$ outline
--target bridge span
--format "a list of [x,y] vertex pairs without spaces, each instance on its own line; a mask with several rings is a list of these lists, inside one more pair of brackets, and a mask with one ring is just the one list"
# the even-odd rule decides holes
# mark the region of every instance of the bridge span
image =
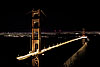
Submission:
[[31,52],[28,54],[23,56],[15,57],[19,60],[23,60],[30,57],[30,56],[34,56],[40,54],[41,54],[49,50],[59,47],[68,43],[70,43],[74,41],[82,39],[87,38],[86,36],[82,36],[82,37],[77,38],[64,42],[51,47],[46,48],[42,49],[39,53],[38,49],[36,52]]

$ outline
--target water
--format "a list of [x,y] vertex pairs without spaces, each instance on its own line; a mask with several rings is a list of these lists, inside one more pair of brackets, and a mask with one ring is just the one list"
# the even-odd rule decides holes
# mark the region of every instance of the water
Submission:
[[0,60],[1,58],[0,63],[1,64],[4,66],[2,67],[9,66],[13,67],[11,66],[16,65],[16,56],[17,56],[19,55],[17,54],[22,55],[28,52],[29,48],[28,50],[29,41],[28,43],[28,38],[8,38],[0,37]]
[[[20,61],[16,60],[16,58],[18,55],[22,55],[27,54],[30,49],[30,38],[10,38],[0,37],[0,46],[1,44],[0,51],[0,64],[4,66],[1,67],[11,66],[9,67],[31,67],[31,61],[32,57],[29,58],[23,61]],[[77,41],[76,41],[72,43],[67,44],[63,46],[53,49],[50,51],[44,53],[44,56],[40,55],[40,60],[41,58],[40,64],[41,62],[41,67],[62,67],[64,62],[71,56],[82,46],[81,41],[81,40]],[[79,60],[81,61],[77,63],[72,67],[91,67],[89,66],[99,67],[96,65],[99,65],[99,61],[98,63],[99,57],[99,43],[100,45],[99,40],[100,36],[98,35],[88,35],[88,36],[90,40],[88,43],[88,45],[87,50],[85,54],[86,54],[83,58],[83,59]],[[47,47],[57,44],[58,41],[58,43],[75,38],[77,37],[74,35],[60,35],[62,36],[57,35],[55,36],[49,36],[49,38],[42,38],[42,47],[43,49],[45,45],[46,49]],[[60,36],[59,37],[59,38],[56,37]]]

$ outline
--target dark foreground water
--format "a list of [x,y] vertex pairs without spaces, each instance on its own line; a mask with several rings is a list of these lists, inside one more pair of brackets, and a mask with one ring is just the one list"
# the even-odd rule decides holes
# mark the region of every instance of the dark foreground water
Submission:
[[[14,67],[31,67],[31,61],[32,57],[29,58],[23,61],[20,61],[16,60],[16,58],[19,54],[19,56],[26,54],[27,54],[30,49],[30,38],[10,38],[0,37],[0,65],[1,65],[0,67],[7,67],[5,66]],[[41,67],[62,67],[64,63],[70,57],[81,47],[82,47],[81,40],[77,41],[76,41],[65,45],[51,50],[52,51],[48,51],[44,53],[44,56],[40,55],[40,61],[41,59],[40,63]],[[90,40],[88,43],[88,46],[84,56],[81,57],[83,58],[79,60],[81,61],[76,61],[75,65],[72,67],[89,67],[93,66],[96,67],[100,67],[98,66],[99,64],[99,55],[100,51],[99,53],[100,47],[99,49],[100,45],[99,47],[100,43],[99,44],[100,40],[100,38],[99,40],[100,36],[98,35],[88,35],[88,36]],[[77,37],[74,35],[67,35],[65,36],[60,36],[58,37],[60,38],[56,38],[59,36],[49,36],[48,38],[42,38],[42,47],[43,49],[45,45],[46,49],[49,45],[51,46],[61,42],[75,38]]]

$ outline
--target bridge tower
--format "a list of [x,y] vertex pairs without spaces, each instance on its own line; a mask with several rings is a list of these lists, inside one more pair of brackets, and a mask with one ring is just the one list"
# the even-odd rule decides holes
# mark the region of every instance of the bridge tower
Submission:
[[[82,35],[84,38],[85,34],[85,28],[83,28],[82,31]],[[82,43],[84,46],[85,42],[85,38],[82,39]]]
[[[40,25],[40,9],[36,10],[33,9],[32,12],[32,52],[34,52],[38,51],[38,53],[41,49],[41,38]],[[32,66],[35,67],[39,67],[39,56],[38,55],[32,58]],[[37,16],[38,16],[38,17],[37,18]]]

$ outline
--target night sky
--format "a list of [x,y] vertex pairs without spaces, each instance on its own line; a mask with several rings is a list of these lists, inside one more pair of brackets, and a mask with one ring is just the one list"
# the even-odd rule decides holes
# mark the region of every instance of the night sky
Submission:
[[[58,30],[67,31],[80,31],[83,29],[81,28],[85,28],[88,31],[100,31],[99,14],[98,15],[97,10],[88,8],[81,8],[83,9],[77,8],[70,8],[70,9],[66,7],[65,9],[65,7],[61,8],[55,8],[51,7],[53,8],[41,8],[44,12],[46,16],[44,16],[41,12],[41,31],[48,32],[53,32],[55,30],[60,31]],[[23,7],[25,8],[6,8],[8,9],[3,8],[1,9],[0,14],[0,32],[31,32],[31,22],[32,18],[31,17],[31,12],[32,8],[30,7],[31,8],[27,8]],[[36,7],[35,9],[37,9]]]

